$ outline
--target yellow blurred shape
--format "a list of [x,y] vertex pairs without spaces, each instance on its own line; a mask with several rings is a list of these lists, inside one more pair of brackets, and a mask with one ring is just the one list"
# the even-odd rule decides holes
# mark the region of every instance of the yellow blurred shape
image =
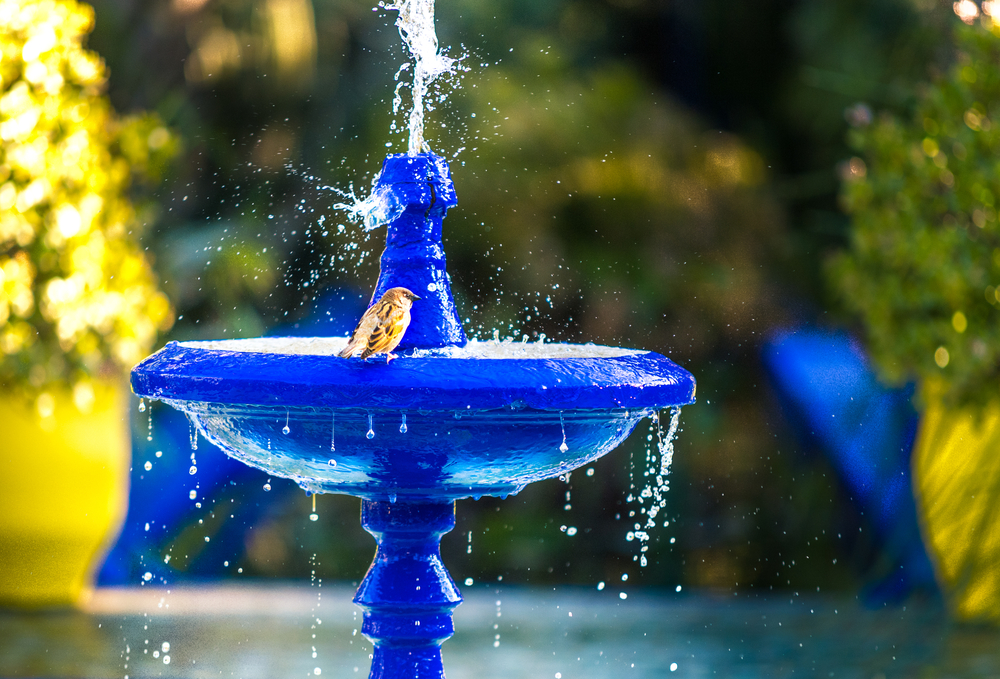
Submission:
[[934,357],[935,363],[942,369],[946,367],[950,361],[950,355],[948,351],[945,347],[941,346],[935,350]]
[[283,78],[288,78],[293,85],[303,85],[311,81],[315,66],[317,47],[317,41],[314,12],[310,0],[266,0],[263,11],[268,28],[268,36],[271,52],[278,75]]
[[960,620],[1000,623],[1000,402],[994,402],[982,410],[949,408],[942,406],[933,389],[928,390],[927,406],[921,422],[913,458],[914,489],[923,532],[950,609]]
[[[123,522],[127,501],[130,453],[126,415],[124,385],[89,382],[72,390],[44,392],[33,405],[9,394],[0,398],[0,426],[5,436],[0,451],[0,476],[4,481],[4,492],[0,494],[0,606],[44,607],[80,604],[89,593],[94,573]],[[81,414],[78,404],[90,409],[90,414]]]
[[239,40],[235,34],[219,24],[206,32],[200,39],[185,68],[186,77],[193,82],[203,82],[218,78],[228,72],[237,70],[240,66],[242,58]]
[[952,318],[952,325],[956,332],[960,333],[964,333],[968,326],[968,322],[965,314],[961,311],[956,311]]

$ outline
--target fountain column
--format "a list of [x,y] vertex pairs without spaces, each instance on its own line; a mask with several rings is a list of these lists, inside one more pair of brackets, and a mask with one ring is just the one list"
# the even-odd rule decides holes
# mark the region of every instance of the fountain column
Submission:
[[376,538],[378,546],[374,560],[353,601],[365,611],[362,632],[375,644],[369,679],[444,679],[440,645],[454,633],[452,611],[462,600],[458,588],[448,573],[441,559],[439,546],[442,535],[455,527],[455,506],[454,502],[393,502],[362,500],[361,525]]
[[380,274],[372,298],[372,305],[391,287],[406,287],[422,298],[413,305],[411,323],[398,348],[401,352],[414,348],[435,348],[449,346],[464,346],[467,341],[452,295],[442,239],[442,223],[448,209],[458,203],[447,161],[438,156],[428,153],[419,155],[394,154],[387,156],[373,192],[384,204],[385,212],[396,216],[387,226],[386,247],[380,259]]

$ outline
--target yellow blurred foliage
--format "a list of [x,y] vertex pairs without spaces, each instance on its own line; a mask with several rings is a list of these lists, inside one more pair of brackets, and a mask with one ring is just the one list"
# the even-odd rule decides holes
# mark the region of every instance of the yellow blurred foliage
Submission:
[[29,392],[58,381],[78,381],[111,368],[125,369],[148,354],[159,333],[173,324],[172,307],[160,291],[149,262],[135,235],[140,227],[128,192],[135,174],[156,175],[177,146],[176,138],[153,116],[118,117],[103,92],[107,75],[102,59],[82,46],[93,25],[93,9],[73,0],[0,0],[0,384],[8,388],[30,384]]

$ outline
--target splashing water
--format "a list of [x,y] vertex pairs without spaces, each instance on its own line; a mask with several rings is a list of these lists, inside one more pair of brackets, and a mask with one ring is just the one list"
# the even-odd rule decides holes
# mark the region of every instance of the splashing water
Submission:
[[[626,535],[627,541],[638,541],[640,546],[639,551],[633,558],[642,568],[648,564],[647,554],[652,531],[657,525],[657,516],[666,506],[666,494],[669,490],[668,478],[674,453],[674,442],[679,426],[681,407],[671,407],[670,423],[664,434],[660,412],[652,416],[645,461],[642,488],[638,490],[634,476],[635,471],[633,462],[631,491],[626,500],[630,503],[637,503],[638,509],[629,510],[629,518],[634,521],[633,528]],[[661,526],[667,527],[670,522],[664,521]],[[637,513],[646,517],[644,523]],[[655,454],[652,444],[656,438]],[[659,453],[659,461],[655,458]]]
[[[434,20],[434,0],[398,0],[394,2],[379,2],[379,8],[399,12],[395,25],[413,61],[402,65],[395,75],[398,81],[404,72],[412,70],[414,76],[409,84],[412,96],[412,106],[408,116],[408,154],[412,156],[432,150],[424,136],[425,98],[428,94],[430,85],[442,75],[455,73],[460,61],[440,53]],[[359,199],[352,190],[348,192],[338,191],[346,200],[332,205],[334,209],[347,211],[350,219],[361,224],[367,232],[395,220],[405,209],[387,185],[373,190],[367,198]],[[395,90],[393,102],[393,113],[398,114],[403,105],[401,90],[408,84],[400,81]]]
[[189,431],[189,436],[190,448],[194,451],[198,449],[198,435],[199,435],[194,415],[188,414],[188,418],[190,426]]
[[[674,453],[674,440],[679,426],[681,407],[673,407],[671,410],[671,419],[666,436],[663,437],[662,428],[658,428],[658,450],[660,454],[660,472],[661,476],[665,477],[669,475]],[[657,422],[659,425],[659,416],[657,416]]]
[[345,196],[345,202],[336,203],[332,206],[334,209],[346,211],[350,219],[361,224],[366,231],[370,231],[393,221],[402,214],[404,207],[400,202],[390,186],[384,185],[373,190],[366,199],[358,199],[353,190]]
[[[409,114],[408,127],[409,134],[408,155],[414,155],[432,150],[423,137],[424,117],[424,99],[430,85],[436,78],[453,70],[457,61],[440,53],[434,23],[434,0],[399,0],[391,3],[379,2],[380,7],[398,12],[396,26],[413,60],[412,107]],[[395,89],[394,112],[398,112],[401,105],[400,89],[402,84]],[[403,71],[408,69],[411,64],[405,64],[397,74],[397,79]]]

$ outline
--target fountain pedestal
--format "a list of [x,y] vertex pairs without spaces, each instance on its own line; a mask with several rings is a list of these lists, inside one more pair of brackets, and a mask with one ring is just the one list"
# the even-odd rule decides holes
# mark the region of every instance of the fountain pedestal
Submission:
[[393,679],[408,677],[435,679],[444,677],[440,646],[454,631],[452,611],[463,599],[441,560],[439,546],[442,535],[453,529],[455,522],[455,502],[433,503],[390,502],[362,500],[361,525],[376,538],[378,546],[374,560],[354,599],[355,603],[364,610],[363,632],[374,644],[370,679]]

